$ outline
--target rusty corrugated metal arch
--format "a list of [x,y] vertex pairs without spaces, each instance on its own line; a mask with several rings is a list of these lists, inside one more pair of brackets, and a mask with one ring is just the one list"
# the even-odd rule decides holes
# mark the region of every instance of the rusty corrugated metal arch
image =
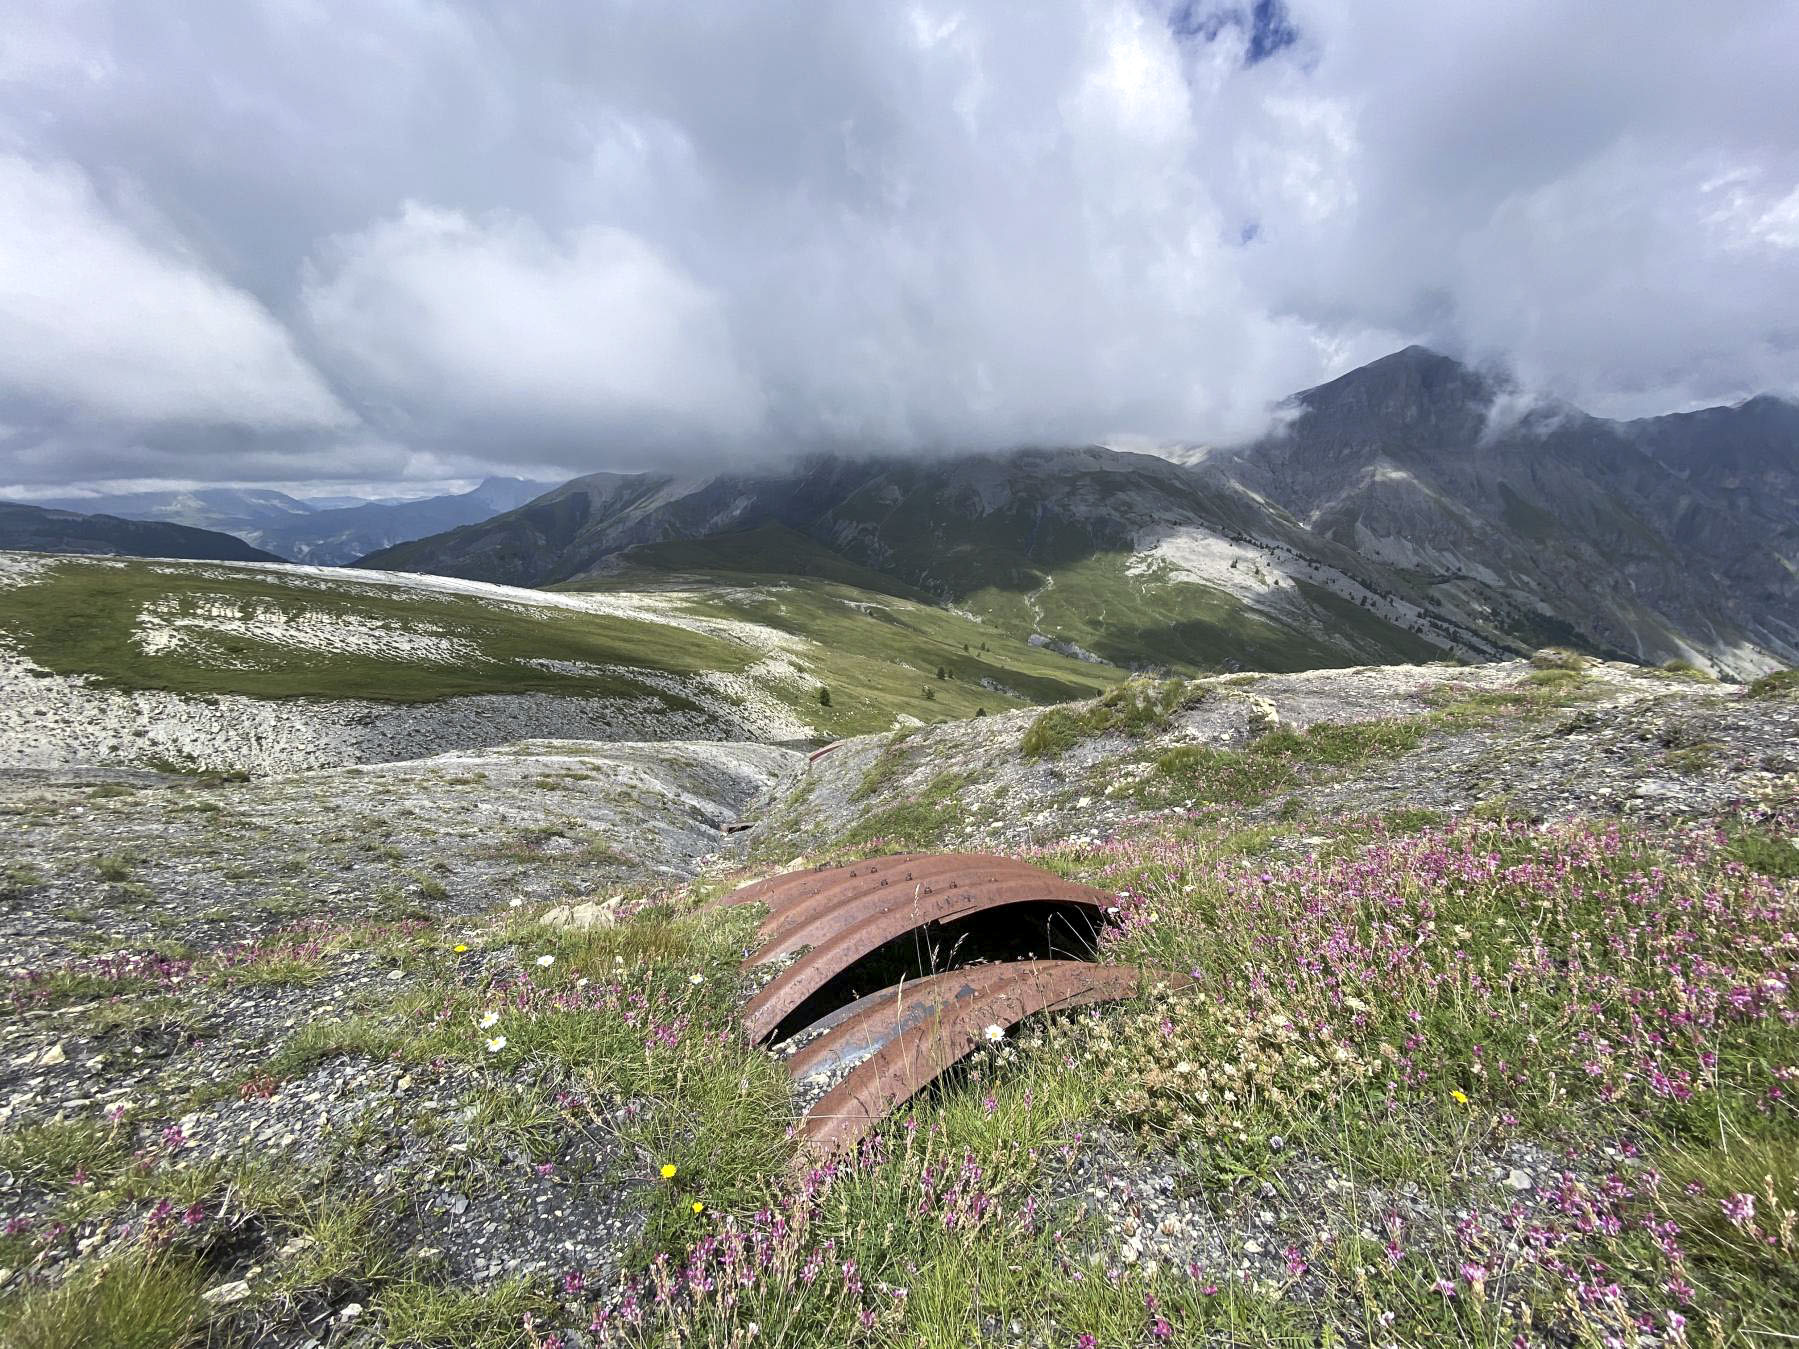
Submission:
[[[863,895],[845,912],[833,917],[832,931],[769,982],[745,1007],[743,1021],[752,1040],[763,1040],[827,982],[888,941],[933,923],[955,922],[981,912],[1018,905],[1047,903],[1087,908],[1098,925],[1110,898],[1105,892],[1045,875],[938,889],[931,892]],[[745,960],[746,969],[762,962],[760,950]]]
[[702,911],[763,902],[773,908],[797,898],[802,898],[843,877],[864,874],[872,875],[906,865],[932,854],[904,853],[872,858],[845,866],[804,869],[775,875],[745,885],[700,905]]
[[[989,854],[903,853],[765,878],[709,902],[707,909],[761,903],[770,910],[759,925],[759,945],[743,961],[745,971],[800,953],[745,1004],[742,1021],[751,1040],[765,1041],[821,990],[891,940],[938,925],[959,923],[981,914],[1021,921],[1042,912],[1084,914],[1096,933],[1113,899],[1107,892],[1065,879],[1018,859]],[[808,1112],[802,1126],[808,1150],[814,1155],[852,1144],[871,1130],[895,1105],[909,1099],[977,1045],[988,1027],[1010,1028],[1029,1016],[1132,995],[1151,984],[1178,986],[1193,982],[1188,976],[1066,959],[1023,959],[949,969],[887,987],[822,1014],[799,1031],[788,1068],[798,1081],[843,1075]]]
[[990,866],[985,859],[950,858],[931,863],[917,863],[891,873],[847,879],[769,913],[757,930],[764,942],[752,959],[759,965],[817,943],[904,897],[922,897],[949,891],[1010,883],[1032,885],[1045,890],[1045,901],[1052,899],[1048,892],[1053,886],[1059,895],[1078,893],[1079,899],[1056,898],[1055,902],[1084,902],[1091,891],[1087,886],[1068,891],[1069,883],[1022,864],[1002,859]]
[[1172,987],[1192,982],[1189,976],[1160,974],[1125,966],[1103,966],[1074,961],[1029,961],[979,967],[932,977],[912,986],[909,1007],[903,989],[891,989],[795,1055],[794,1076],[833,1071],[853,1063],[849,1073],[807,1112],[802,1127],[808,1149],[821,1156],[852,1145],[995,1031],[1005,1032],[1031,1015],[1135,996],[1158,982]]

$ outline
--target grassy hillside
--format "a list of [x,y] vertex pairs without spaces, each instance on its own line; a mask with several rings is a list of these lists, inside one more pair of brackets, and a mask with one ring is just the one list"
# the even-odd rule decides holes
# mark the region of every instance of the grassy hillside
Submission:
[[1225,590],[1150,573],[1132,574],[1128,553],[1097,553],[1054,571],[1040,589],[1024,594],[993,586],[968,596],[968,608],[997,624],[1046,632],[1115,662],[1195,673],[1230,668],[1263,671],[1285,671],[1347,664],[1358,657],[1371,663],[1441,658],[1443,650],[1320,586],[1300,582],[1290,589],[1290,602],[1278,608],[1258,609]]
[[702,677],[729,676],[789,709],[798,721],[827,736],[889,729],[901,715],[931,722],[1090,695],[1121,675],[1042,650],[957,614],[897,596],[818,577],[736,577],[710,585],[634,589],[644,578],[616,578],[578,593],[544,593],[351,571],[68,559],[15,576],[0,596],[0,636],[36,665],[57,674],[86,676],[116,688],[271,698],[353,698],[418,703],[466,694],[541,693],[586,696],[651,696],[678,707]]
[[680,539],[636,547],[627,554],[624,569],[612,578],[588,578],[547,588],[614,588],[626,582],[619,578],[672,573],[703,579],[726,579],[784,582],[799,578],[836,582],[846,586],[923,603],[933,603],[933,596],[892,576],[857,563],[797,531],[781,525],[770,525],[695,539]]
[[[744,646],[671,625],[574,610],[516,605],[420,588],[359,583],[347,572],[341,581],[299,571],[65,561],[30,583],[2,592],[0,629],[33,663],[60,674],[86,675],[118,687],[195,694],[233,693],[266,698],[310,697],[421,701],[463,694],[532,691],[590,695],[640,694],[652,691],[640,680],[596,668],[613,663],[658,674],[743,669],[756,654]],[[581,670],[547,668],[532,661],[578,664]]]
[[[1225,589],[1181,579],[1131,553],[1020,535],[1015,521],[1000,515],[985,543],[947,548],[933,570],[967,585],[955,607],[985,620],[984,639],[992,646],[996,629],[1027,653],[1023,640],[1036,633],[1076,645],[1126,669],[1158,667],[1190,674],[1233,668],[1279,672],[1347,663],[1436,659],[1443,649],[1322,586],[1303,581],[1269,592],[1275,601],[1256,606]],[[665,583],[668,573],[702,586],[791,585],[822,593],[827,582],[929,603],[935,598],[790,529],[772,526],[696,540],[674,541],[632,549],[623,571],[570,584],[584,588],[631,588]],[[739,611],[734,599],[726,608],[776,625],[827,640],[866,635],[834,628],[810,605],[784,622],[765,607]],[[965,619],[940,609],[942,624],[912,612],[906,624],[950,644],[951,668],[981,677],[955,650],[967,637]],[[913,538],[904,548],[927,551],[891,516],[882,521],[883,537]],[[1102,679],[1079,679],[1075,691],[1045,694],[1051,698],[1085,696]],[[1026,557],[1027,546],[1054,560]]]

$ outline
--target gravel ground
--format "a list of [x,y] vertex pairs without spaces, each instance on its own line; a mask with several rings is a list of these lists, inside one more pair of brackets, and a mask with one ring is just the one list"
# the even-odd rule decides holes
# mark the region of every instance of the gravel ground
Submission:
[[[619,1135],[624,1104],[560,1101],[546,1156],[475,1124],[483,1093],[525,1091],[527,1083],[446,1063],[410,1068],[352,1053],[313,1064],[264,1091],[239,1087],[301,1030],[333,1027],[413,986],[403,939],[425,928],[440,942],[517,902],[535,906],[677,890],[699,875],[741,874],[747,853],[784,865],[825,850],[870,813],[919,797],[940,774],[958,774],[946,842],[1009,851],[1105,837],[1141,826],[1143,807],[1108,789],[1145,756],[1185,743],[1239,749],[1274,719],[1292,726],[1425,715],[1453,683],[1471,693],[1521,687],[1529,665],[1421,666],[1213,680],[1211,694],[1143,742],[1103,735],[1043,761],[1018,752],[1032,712],[920,728],[902,745],[897,768],[864,790],[889,738],[851,740],[809,765],[797,751],[759,743],[526,741],[225,783],[100,763],[31,766],[17,714],[0,735],[13,767],[0,775],[0,965],[23,993],[0,1025],[0,1129],[125,1111],[133,1148],[195,1166],[252,1154],[298,1176],[330,1171],[332,1193],[382,1198],[400,1251],[474,1289],[508,1277],[585,1269],[595,1286],[612,1278],[646,1218]],[[1240,813],[1249,824],[1423,807],[1450,816],[1496,804],[1525,819],[1591,814],[1674,821],[1793,800],[1799,790],[1799,700],[1746,700],[1738,689],[1605,666],[1591,670],[1579,703],[1429,736],[1415,751],[1312,780]],[[1101,1219],[1105,1240],[1080,1256],[1103,1264],[1165,1263],[1305,1293],[1319,1212],[1399,1222],[1419,1247],[1471,1210],[1529,1209],[1563,1169],[1598,1171],[1618,1158],[1556,1158],[1521,1145],[1474,1161],[1475,1184],[1450,1201],[1413,1182],[1379,1186],[1287,1162],[1278,1188],[1250,1178],[1222,1192],[1192,1193],[1177,1160],[1107,1130],[1090,1130],[1063,1150],[1046,1195]],[[250,1326],[252,1343],[274,1345],[370,1343],[355,1290]],[[315,976],[303,983],[206,978],[207,961],[309,933],[320,940]],[[28,994],[45,972],[122,959],[140,962],[145,988],[135,996],[36,1004]],[[41,1222],[56,1197],[0,1171],[0,1218]],[[284,1255],[249,1231],[226,1282],[255,1281]],[[68,1252],[102,1250],[120,1234],[102,1224],[69,1235]],[[1277,845],[1298,851],[1315,843],[1300,822]],[[145,700],[132,716],[184,716]],[[334,947],[327,935],[354,926],[358,941]],[[69,754],[98,742],[64,737]]]
[[[1276,821],[1290,796],[1304,812],[1330,817],[1414,808],[1454,815],[1482,806],[1533,821],[1595,813],[1655,820],[1707,816],[1790,796],[1799,780],[1799,704],[1791,699],[1746,700],[1739,686],[1657,676],[1628,665],[1591,666],[1576,704],[1540,715],[1502,717],[1480,727],[1435,732],[1409,754],[1362,763],[1353,773],[1323,776],[1239,812],[1246,824]],[[1270,721],[1300,730],[1317,723],[1347,723],[1424,716],[1446,697],[1528,688],[1529,664],[1513,662],[1477,666],[1395,666],[1206,680],[1210,694],[1144,740],[1111,733],[1082,741],[1060,756],[1032,760],[1018,746],[1037,714],[1029,710],[920,729],[891,752],[885,736],[850,741],[821,758],[778,816],[774,836],[805,851],[821,848],[869,813],[915,798],[944,772],[967,778],[955,791],[961,810],[950,836],[965,847],[1011,851],[1112,834],[1145,814],[1118,786],[1162,750],[1190,744],[1242,750]],[[884,751],[899,754],[899,766],[875,791],[867,791],[868,772]]]
[[43,671],[0,644],[0,770],[177,764],[184,770],[263,775],[470,751],[544,737],[610,742],[620,740],[776,740],[805,730],[744,680],[683,681],[666,676],[670,691],[699,705],[696,711],[674,710],[655,698],[582,698],[546,694],[476,695],[415,704],[310,699],[268,700],[225,694],[198,697],[155,691],[123,691]]

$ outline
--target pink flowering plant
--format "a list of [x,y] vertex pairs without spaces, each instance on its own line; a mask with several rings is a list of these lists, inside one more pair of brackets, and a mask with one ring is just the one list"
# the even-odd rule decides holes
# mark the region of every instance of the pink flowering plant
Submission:
[[[1743,1332],[1789,1324],[1799,1308],[1793,1241],[1799,1184],[1792,1092],[1799,1060],[1799,897],[1791,880],[1740,865],[1724,830],[1478,822],[1405,833],[1353,822],[1316,850],[1280,859],[1228,821],[1154,825],[1109,843],[1052,850],[1043,860],[1120,894],[1104,956],[1193,974],[1198,985],[1027,1027],[982,1053],[853,1158],[811,1171],[752,1212],[719,1213],[700,1239],[591,1305],[596,1335],[620,1343],[743,1343],[747,1325],[772,1342],[973,1343],[1005,1325],[1048,1344],[1132,1345],[1313,1335],[1321,1324],[1356,1324],[1371,1342],[1727,1343]],[[1232,1252],[1224,1263],[1123,1257],[1116,1219],[1058,1200],[1057,1174],[1081,1153],[1094,1119],[1136,1132],[1147,1155],[1173,1154]],[[1301,1222],[1252,1256],[1236,1223],[1263,1186],[1308,1186]]]

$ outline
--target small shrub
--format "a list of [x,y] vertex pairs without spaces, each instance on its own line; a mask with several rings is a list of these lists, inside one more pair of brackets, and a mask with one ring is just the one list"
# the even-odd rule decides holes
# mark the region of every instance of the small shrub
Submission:
[[849,796],[852,801],[864,800],[874,795],[899,775],[910,761],[902,748],[911,734],[909,728],[892,733]]
[[551,1306],[522,1276],[483,1288],[447,1286],[411,1280],[392,1285],[381,1294],[375,1307],[383,1320],[387,1343],[414,1345],[422,1349],[511,1349],[531,1342],[517,1327],[528,1313],[546,1314]]
[[1751,869],[1779,879],[1799,878],[1799,849],[1789,837],[1777,832],[1751,826],[1739,826],[1729,831],[1732,839],[1725,855]]
[[1585,677],[1579,670],[1565,667],[1537,668],[1526,677],[1526,682],[1532,685],[1542,687],[1559,687],[1582,682]]
[[1205,689],[1178,679],[1161,681],[1141,678],[1127,680],[1089,704],[1052,707],[1036,717],[1020,741],[1020,751],[1028,757],[1044,757],[1062,754],[1082,740],[1110,733],[1141,736],[1166,727],[1180,710],[1194,705],[1206,696]]
[[1583,670],[1588,664],[1587,659],[1578,653],[1562,647],[1547,647],[1535,652],[1529,662],[1536,670],[1577,671]]
[[1716,679],[1713,675],[1684,659],[1674,659],[1664,663],[1652,673],[1665,677],[1681,679],[1703,683],[1715,683]]
[[821,685],[817,691],[817,700],[821,707],[828,707],[832,706],[832,697],[829,688]]
[[1745,696],[1756,699],[1767,699],[1799,695],[1799,669],[1786,669],[1768,673],[1752,681],[1747,687]]
[[129,880],[133,873],[133,859],[123,854],[104,855],[97,859],[95,864],[97,872],[102,879],[111,882],[123,882]]
[[1423,737],[1425,728],[1419,721],[1391,720],[1344,724],[1318,723],[1301,732],[1281,726],[1255,739],[1242,751],[1192,745],[1169,749],[1155,760],[1155,773],[1140,782],[1135,794],[1147,804],[1165,804],[1183,799],[1196,803],[1253,805],[1302,782],[1308,765],[1330,768],[1354,767],[1377,757],[1392,757],[1412,750]]
[[968,781],[965,775],[945,772],[936,776],[917,794],[895,805],[865,815],[838,840],[840,846],[863,846],[877,838],[902,848],[923,847],[935,844],[949,827],[962,819],[965,811],[960,799],[960,790]]
[[1403,807],[1387,813],[1384,819],[1385,827],[1392,833],[1416,833],[1426,829],[1440,827],[1446,818],[1440,811],[1424,807]]
[[1054,707],[1046,711],[1033,720],[1020,741],[1020,750],[1026,757],[1043,757],[1062,754],[1080,740],[1084,723],[1082,718],[1064,707]]
[[8,1307],[4,1341],[10,1349],[70,1349],[74,1346],[105,1346],[109,1349],[167,1349],[190,1342],[202,1325],[204,1308],[200,1300],[204,1273],[193,1263],[171,1256],[136,1250],[107,1262],[56,1287],[25,1292]]
[[55,1122],[26,1126],[0,1136],[0,1168],[48,1187],[63,1182],[80,1170],[100,1170],[124,1156],[123,1139],[94,1119],[70,1122]]
[[1703,743],[1671,750],[1665,757],[1664,762],[1671,771],[1688,775],[1703,773],[1717,762],[1719,746],[1709,743]]
[[22,899],[30,890],[43,883],[42,874],[34,867],[24,862],[8,866],[0,875],[0,900]]

